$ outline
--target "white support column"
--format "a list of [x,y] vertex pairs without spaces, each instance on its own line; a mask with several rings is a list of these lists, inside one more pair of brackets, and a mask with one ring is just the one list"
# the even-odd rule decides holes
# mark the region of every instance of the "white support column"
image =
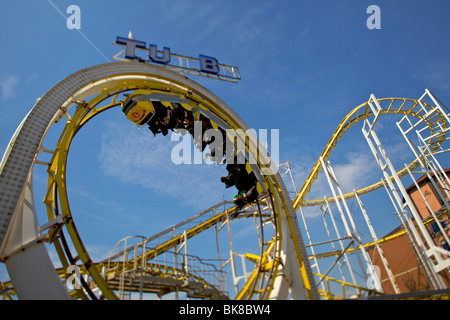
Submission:
[[[312,269],[316,268],[318,274],[322,274],[321,273],[319,262],[316,256],[314,245],[313,245],[311,237],[309,230],[304,213],[302,207],[300,207],[300,211],[302,219],[305,229],[312,255],[314,261],[314,265],[311,266],[311,270]],[[323,284],[322,285],[322,289],[325,290],[325,288]]]
[[41,234],[37,219],[33,193],[32,170],[30,170],[28,177],[18,201],[18,204],[12,218],[11,222],[0,250],[0,256],[4,261],[11,279],[19,299],[28,300],[60,300],[71,299],[66,288],[56,272],[47,250],[45,243],[45,236]]
[[[435,289],[443,289],[445,286],[436,269],[431,259],[433,256],[437,261],[437,265],[441,266],[442,258],[440,254],[434,254],[434,252],[427,249],[421,237],[422,235],[430,249],[435,245],[425,226],[421,222],[422,220],[418,212],[397,173],[374,130],[374,126],[370,123],[368,119],[365,119],[362,131],[377,162],[380,168],[392,194],[405,220],[409,226],[409,230],[412,234],[417,245],[423,256],[428,258],[423,259],[423,263],[428,265],[425,269],[432,284]],[[414,224],[409,217],[406,208],[408,208],[414,218],[422,234],[419,234]],[[369,130],[364,129],[367,125]],[[430,266],[433,271],[430,272]]]
[[[324,199],[327,208],[326,209],[323,213],[322,217],[323,217],[324,224],[327,230],[328,235],[331,241],[333,239],[332,238],[327,225],[325,217],[326,213],[328,212],[334,228],[337,237],[341,252],[343,252],[344,262],[347,266],[349,270],[350,275],[352,279],[353,283],[356,283],[356,279],[353,272],[350,262],[348,258],[348,255],[345,249],[344,243],[341,236],[338,228],[332,211],[329,203],[325,196]],[[343,281],[346,282],[344,274],[342,268],[343,263],[338,262],[340,263],[338,264],[342,277]],[[334,245],[332,244],[332,245],[334,249]]]
[[[354,238],[353,246],[355,251],[356,257],[366,281],[367,282],[368,278],[366,272],[374,270],[372,262],[366,250],[363,246],[363,244],[358,232],[356,225],[348,207],[339,184],[336,176],[329,162],[325,162],[321,156],[320,160],[325,173],[337,207],[342,221],[346,230],[347,236]],[[371,275],[371,279],[375,279],[375,287],[381,291],[381,287],[377,275]],[[365,267],[359,255],[359,250],[360,250],[363,256]],[[335,188],[338,190],[336,194]],[[357,244],[359,244],[359,249],[358,248]]]
[[420,187],[416,180],[415,180],[413,175],[411,171],[407,165],[405,165],[406,168],[416,187],[416,188],[420,195],[428,210],[436,223],[437,223],[438,227],[442,233],[443,236],[447,243],[450,243],[450,240],[447,234],[444,230],[442,226],[439,222],[439,220],[435,213],[431,207],[425,196],[420,188]]
[[[437,160],[429,146],[429,141],[437,137],[441,137],[449,131],[450,127],[445,127],[435,118],[440,118],[448,125],[450,125],[450,119],[431,93],[427,90],[418,101],[420,108],[420,112],[426,113],[420,119],[414,118],[412,122],[406,114],[400,121],[399,120],[396,124],[408,145],[416,158],[422,169],[427,175],[441,200],[450,212],[450,207],[440,189],[436,184],[437,181],[448,198],[450,198],[450,192],[447,191],[450,185],[450,180]],[[435,103],[434,108],[432,105],[428,111],[422,102],[423,98],[429,95]],[[433,122],[436,124],[435,131],[432,135],[427,122]],[[408,135],[410,133],[416,133],[417,142],[417,146]],[[420,129],[419,125],[424,125]],[[423,136],[424,132],[428,136]],[[404,123],[407,123],[406,128]]]
[[390,281],[395,293],[400,293],[400,291],[396,282],[395,283],[395,278],[393,273],[389,266],[388,262],[384,254],[384,252],[378,242],[379,240],[374,229],[367,213],[359,196],[355,190],[354,191],[355,197],[357,201],[361,211],[365,219],[373,240],[375,244],[375,247],[378,252],[384,267],[388,275],[389,281]]
[[[375,125],[378,119],[381,112],[382,108],[379,103],[379,102],[374,95],[375,94],[371,94],[369,99],[367,103],[373,113],[374,117],[374,118],[373,122],[369,125],[369,130],[371,130]],[[375,107],[374,105],[375,103]]]
[[[446,200],[440,189],[435,184],[435,180],[437,181],[448,199],[450,199],[450,191],[449,193],[450,185],[450,180],[434,154],[430,149],[424,138],[422,136],[420,131],[417,131],[417,135],[419,140],[419,144],[423,146],[418,148],[424,160],[421,164],[423,169],[427,173],[428,177],[433,184],[440,198],[443,202],[449,212],[450,210],[450,206]],[[429,174],[430,169],[434,175]]]
[[[443,139],[450,129],[450,119],[443,109],[428,89],[418,101],[421,111],[425,113],[420,120],[413,121],[409,120],[407,114],[396,124],[416,158],[422,170],[427,176],[441,202],[450,212],[450,206],[447,200],[450,196],[448,189],[450,185],[450,180],[437,160],[429,145],[433,139]],[[414,215],[428,247],[427,253],[429,258],[435,258],[434,269],[435,272],[450,268],[450,259],[446,258],[449,254],[443,254],[430,235],[420,216],[414,211],[411,213]],[[417,182],[414,178],[410,169],[406,167],[431,215],[442,232],[447,242],[449,240],[448,236],[443,230],[435,213],[431,208],[426,199],[422,194],[419,186]],[[422,101],[427,96],[434,102],[434,106],[425,107]],[[407,134],[416,132],[417,145],[413,143],[412,139]],[[409,127],[404,128],[403,122],[407,118]],[[419,125],[423,125],[422,129]],[[429,127],[433,124],[433,128]]]
[[[269,297],[270,300],[276,299],[279,300],[284,300],[288,298],[288,294],[290,294],[292,299],[297,300],[306,300],[307,296],[301,274],[300,273],[300,266],[297,260],[294,245],[292,241],[282,241],[280,251],[280,257],[282,262],[279,266],[277,271],[278,275],[274,281],[273,289]],[[281,221],[281,225],[278,227],[282,228],[281,234],[288,234],[288,224],[283,214]],[[309,263],[307,260],[305,263]]]

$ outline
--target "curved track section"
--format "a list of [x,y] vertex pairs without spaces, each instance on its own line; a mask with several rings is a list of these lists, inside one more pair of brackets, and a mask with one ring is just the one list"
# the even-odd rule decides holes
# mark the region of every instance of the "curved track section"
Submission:
[[[296,211],[302,206],[313,206],[325,204],[325,199],[306,200],[307,195],[322,168],[320,158],[326,161],[344,133],[354,125],[371,117],[377,118],[384,115],[399,115],[412,116],[423,122],[429,127],[430,135],[436,135],[434,139],[429,140],[428,144],[431,152],[435,151],[445,139],[445,129],[449,126],[446,115],[437,110],[433,107],[417,99],[395,98],[385,98],[376,100],[379,108],[374,108],[370,100],[361,104],[348,113],[338,126],[314,166],[294,200],[294,207]],[[383,181],[379,181],[371,185],[356,191],[359,195],[365,194],[383,187]],[[419,161],[416,159],[407,166],[412,170],[419,166]],[[432,111],[436,111],[436,115],[431,121],[427,118],[427,114]],[[398,172],[399,178],[407,174],[407,169],[405,168]],[[355,196],[355,191],[344,195],[345,199],[351,198]],[[330,203],[335,200],[331,197],[326,200]]]
[[[36,104],[18,128],[2,160],[0,179],[0,257],[6,265],[18,297],[24,299],[64,299],[71,298],[53,266],[45,246],[45,242],[52,242],[55,246],[64,269],[75,263],[81,264],[101,292],[101,298],[114,299],[118,298],[90,257],[78,233],[71,213],[66,190],[66,164],[71,141],[84,124],[98,114],[120,104],[119,94],[142,89],[163,93],[175,94],[188,100],[191,106],[223,128],[247,131],[248,127],[225,103],[203,87],[184,76],[159,66],[134,62],[113,62],[81,70],[64,79],[48,91]],[[252,161],[251,168],[257,177],[261,193],[270,199],[270,208],[274,223],[277,227],[276,237],[266,249],[252,275],[237,299],[252,299],[255,285],[265,277],[269,294],[264,298],[285,299],[289,293],[294,299],[318,299],[317,292],[293,206],[283,182],[278,172],[267,174],[272,162],[263,150],[255,137],[251,137],[244,149]],[[37,156],[42,152],[50,152],[53,156],[48,168],[49,176],[49,187],[44,201],[47,205],[48,223],[39,225],[36,217],[32,186],[33,164],[38,163]],[[52,125],[65,117],[67,123],[55,150],[44,149],[43,142]],[[77,290],[77,298],[87,299],[96,297],[87,284],[82,282],[85,290]],[[62,233],[64,227],[77,251],[72,254]],[[269,279],[262,265],[270,258],[272,262]],[[99,105],[108,99],[112,101],[106,106]],[[67,111],[72,108],[76,109],[72,116]],[[236,133],[237,139],[247,139]]]
[[[329,283],[342,285],[343,299],[350,292],[354,293],[353,297],[359,297],[371,287],[367,281],[379,278],[371,274],[364,277],[364,272],[374,270],[375,265],[384,269],[383,288],[380,281],[374,294],[383,294],[383,289],[397,293],[411,289],[397,286],[403,275],[409,272],[396,265],[392,258],[388,259],[380,245],[401,237],[408,237],[407,251],[411,248],[415,258],[426,271],[426,275],[431,287],[437,290],[443,290],[446,285],[444,280],[448,278],[449,262],[449,252],[441,248],[442,243],[431,238],[436,234],[426,226],[431,223],[441,224],[448,215],[448,199],[441,192],[437,192],[442,207],[432,209],[424,195],[414,200],[427,206],[429,217],[421,216],[404,184],[412,182],[418,190],[417,176],[429,178],[437,190],[448,190],[449,180],[435,156],[448,152],[448,134],[450,119],[436,98],[428,89],[419,99],[392,98],[376,99],[372,94],[368,101],[353,109],[340,123],[294,199],[294,208],[301,214],[308,239],[311,252],[310,259],[315,261],[315,275],[319,277],[318,285],[322,286],[319,290],[325,299],[337,299],[339,294],[330,290]],[[340,139],[352,126],[362,121],[363,125],[361,131],[368,144],[383,177],[380,181],[350,193],[343,194],[336,176],[328,159]],[[390,200],[401,224],[396,232],[382,238],[378,237],[368,214],[359,196],[370,193],[382,187],[386,189],[388,197],[385,201]],[[374,129],[376,122],[387,115],[400,117],[393,126],[404,139],[404,143],[409,146],[413,160],[403,166],[401,170],[395,169]],[[322,220],[325,231],[313,242],[303,208],[318,206]],[[310,200],[306,198],[322,169],[333,196]],[[353,217],[358,217],[363,224],[365,243],[361,237]],[[361,282],[356,279],[350,260],[361,268],[359,274],[363,275]],[[367,251],[376,250],[381,258],[376,263]],[[345,201],[353,197],[354,205],[351,212]],[[340,225],[337,226],[333,211],[337,211]],[[333,269],[340,279],[328,275]],[[381,197],[377,199],[379,208],[383,208]],[[391,247],[391,254],[401,254]],[[397,273],[390,266],[391,261]],[[436,177],[437,183],[429,176]],[[329,203],[334,203],[332,209]],[[328,270],[322,274],[321,270]],[[423,99],[428,99],[428,104]]]

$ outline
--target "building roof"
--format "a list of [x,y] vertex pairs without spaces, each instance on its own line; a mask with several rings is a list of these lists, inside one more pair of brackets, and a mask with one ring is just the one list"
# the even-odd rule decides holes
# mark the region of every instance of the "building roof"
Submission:
[[[424,174],[417,180],[416,181],[417,184],[419,184],[424,181],[429,182],[430,182],[430,180],[427,174]],[[407,189],[406,187],[406,192],[410,193],[410,191],[412,191],[417,188],[416,187],[415,183],[412,183]],[[446,174],[449,175],[450,171],[450,168],[446,168],[448,169],[443,169]],[[433,171],[432,173],[431,171],[431,175],[434,175]]]

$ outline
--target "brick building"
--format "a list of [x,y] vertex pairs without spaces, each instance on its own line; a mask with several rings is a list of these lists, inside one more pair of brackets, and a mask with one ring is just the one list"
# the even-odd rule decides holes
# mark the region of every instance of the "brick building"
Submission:
[[[394,277],[395,284],[398,289],[397,293],[406,293],[418,291],[425,291],[433,289],[423,265],[418,258],[410,237],[404,230],[403,226],[400,226],[384,237],[380,244],[382,250]],[[432,183],[427,175],[424,175],[415,182],[419,185],[419,190],[415,183],[406,189],[413,203],[436,246],[445,250],[450,251],[450,245],[447,240],[450,235],[450,228],[449,213],[444,201],[448,203],[449,199],[442,187],[437,187],[436,183]],[[395,290],[377,250],[373,247],[368,250],[374,264],[380,267],[380,276],[383,289],[386,294],[396,294]],[[443,269],[439,274],[447,288],[450,288],[450,275],[448,269]],[[446,176],[450,176],[450,168],[445,170]],[[438,219],[438,223],[434,218],[432,212]]]

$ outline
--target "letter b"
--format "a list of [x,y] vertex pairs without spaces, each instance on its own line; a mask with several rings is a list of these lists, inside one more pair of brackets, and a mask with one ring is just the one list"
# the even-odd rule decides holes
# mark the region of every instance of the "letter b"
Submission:
[[202,72],[204,72],[213,74],[217,74],[219,73],[219,69],[218,60],[212,57],[204,56],[205,55],[201,55],[199,56],[200,68]]

